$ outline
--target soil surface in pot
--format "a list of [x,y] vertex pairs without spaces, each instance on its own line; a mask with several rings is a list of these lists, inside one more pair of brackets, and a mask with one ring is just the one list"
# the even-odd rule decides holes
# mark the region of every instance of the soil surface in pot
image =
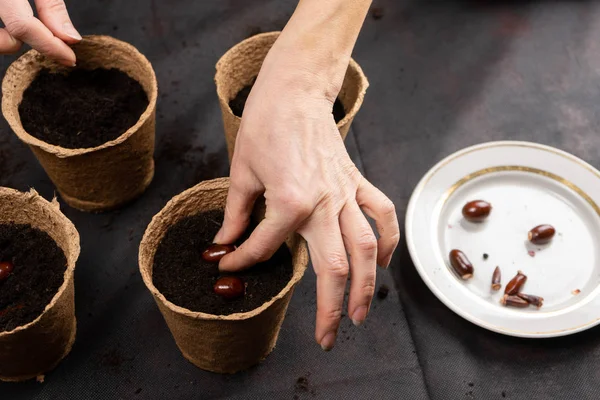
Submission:
[[[185,218],[169,228],[159,245],[155,254],[152,279],[155,286],[168,300],[177,305],[193,311],[217,315],[226,315],[242,312],[247,312],[257,308],[277,295],[289,282],[293,274],[292,258],[289,249],[284,244],[271,259],[236,274],[247,285],[245,296],[228,300],[214,293],[213,287],[218,278],[225,275],[219,273],[218,264],[207,263],[202,257],[202,253],[212,242],[221,225],[223,218],[223,211],[217,210],[202,213],[195,216]],[[241,239],[247,238],[255,226],[251,226]],[[236,244],[241,244],[242,239]]]
[[[234,99],[230,100],[229,105],[234,115],[241,118],[244,110],[245,104],[254,84],[250,85],[246,86],[241,90],[238,93]],[[339,98],[336,98],[333,108],[333,114],[335,122],[337,123],[343,119],[346,115],[345,109]]]
[[29,225],[15,224],[0,224],[0,262],[9,262],[13,264],[13,269],[6,279],[0,282],[0,332],[9,331],[33,321],[41,314],[57,293],[64,280],[64,274],[67,268],[67,261],[63,251],[51,237],[46,233]]
[[147,95],[140,83],[118,69],[97,69],[93,70],[75,69],[67,73],[54,73],[47,69],[42,69],[23,95],[23,99],[19,107],[20,118],[25,131],[44,142],[70,149],[96,147],[119,137],[137,122],[149,104]]

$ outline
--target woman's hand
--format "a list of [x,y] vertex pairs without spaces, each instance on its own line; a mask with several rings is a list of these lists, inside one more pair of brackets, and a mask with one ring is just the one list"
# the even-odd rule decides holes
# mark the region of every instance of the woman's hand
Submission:
[[0,54],[16,53],[24,42],[45,55],[54,59],[67,66],[75,66],[76,57],[73,51],[68,45],[79,42],[82,38],[72,24],[63,0],[36,0],[35,2],[38,13],[39,19],[34,16],[32,8],[27,0],[0,0],[0,18],[6,27],[0,29]]
[[[270,258],[290,233],[296,231],[307,240],[317,279],[317,304],[316,341],[327,351],[334,346],[341,317],[346,284],[350,270],[351,278],[348,314],[356,326],[360,325],[367,316],[375,288],[376,263],[386,268],[399,241],[399,228],[394,205],[387,197],[364,178],[350,159],[332,115],[332,106],[339,88],[331,87],[332,96],[318,95],[319,78],[296,69],[290,78],[289,59],[273,50],[267,58],[246,104],[240,130],[237,137],[231,170],[231,185],[228,196],[223,227],[214,240],[219,243],[232,243],[239,237],[248,225],[254,202],[263,192],[266,199],[266,216],[249,238],[237,250],[223,258],[220,264],[221,270],[232,271],[243,269]],[[376,221],[380,237],[378,241],[361,209]]]

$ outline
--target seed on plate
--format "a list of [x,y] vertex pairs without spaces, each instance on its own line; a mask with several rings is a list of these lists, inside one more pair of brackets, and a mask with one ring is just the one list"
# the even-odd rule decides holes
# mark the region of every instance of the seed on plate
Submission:
[[474,269],[471,263],[465,254],[461,250],[455,249],[450,252],[449,257],[451,265],[454,269],[457,274],[464,280],[472,278],[474,271]]
[[483,259],[486,260],[489,258],[489,255],[486,253],[483,254]]
[[0,282],[1,282],[7,279],[12,272],[15,266],[11,263],[13,262],[6,261],[4,262],[0,262]]
[[499,267],[500,266],[497,266],[494,271],[493,273],[491,286],[492,290],[496,291],[500,290],[501,286],[501,271]]
[[214,285],[213,289],[216,294],[221,296],[227,299],[234,299],[244,295],[245,291],[245,286],[243,282],[240,278],[232,276],[226,276],[218,279]]
[[538,245],[546,244],[550,242],[554,236],[556,232],[554,227],[548,224],[544,224],[535,227],[529,231],[528,236],[528,240],[532,243]]
[[463,208],[462,211],[464,218],[471,222],[482,222],[490,215],[492,208],[491,204],[485,201],[481,200],[469,201]]
[[517,275],[511,279],[507,285],[506,286],[505,290],[505,294],[510,295],[516,295],[527,280],[527,276],[525,275],[520,271],[518,271]]
[[223,244],[212,244],[202,253],[202,257],[206,262],[213,263],[217,263],[227,254],[232,252],[237,248],[233,245]]
[[582,292],[578,289],[576,289],[572,291],[573,296],[574,295],[577,295],[581,293]]
[[504,306],[508,306],[520,308],[525,308],[529,306],[529,303],[523,299],[515,295],[506,295],[506,294],[502,297],[501,302]]
[[518,293],[517,296],[524,300],[528,303],[540,309],[543,305],[544,300],[543,298],[538,296],[521,293]]

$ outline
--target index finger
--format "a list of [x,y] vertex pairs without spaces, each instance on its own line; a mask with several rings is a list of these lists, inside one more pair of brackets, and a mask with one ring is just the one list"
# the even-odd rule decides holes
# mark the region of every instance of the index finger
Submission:
[[26,0],[16,0],[14,1],[0,1],[0,17],[4,23],[7,31],[14,37],[26,43],[43,54],[54,59],[67,66],[75,66],[76,57],[72,49],[61,40],[53,35],[52,33],[41,21],[34,17],[32,8]]
[[222,258],[219,264],[219,269],[223,271],[233,272],[245,269],[254,265],[260,262],[268,260],[279,248],[284,242],[289,234],[293,232],[295,227],[290,219],[284,219],[276,218],[267,214],[266,218],[262,220],[254,230],[248,239],[234,251]]

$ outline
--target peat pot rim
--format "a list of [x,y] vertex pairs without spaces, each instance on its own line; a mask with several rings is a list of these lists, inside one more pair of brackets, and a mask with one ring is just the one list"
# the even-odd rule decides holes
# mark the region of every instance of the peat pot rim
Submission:
[[[286,296],[302,278],[308,264],[308,256],[303,268],[294,270],[292,277],[284,288],[274,297],[257,308],[246,312],[226,315],[219,315],[193,311],[175,304],[168,300],[154,285],[152,279],[152,271],[154,264],[154,258],[158,244],[162,241],[167,230],[180,219],[164,227],[158,239],[155,247],[150,249],[150,255],[145,258],[144,250],[150,248],[151,242],[150,233],[155,230],[156,226],[163,222],[163,218],[167,218],[176,207],[192,195],[198,195],[204,192],[228,190],[229,185],[229,178],[219,178],[211,180],[204,181],[172,198],[159,213],[155,215],[147,228],[141,241],[138,261],[141,275],[146,286],[155,298],[172,311],[180,315],[196,319],[222,321],[237,321],[250,319],[262,313],[277,301]],[[303,241],[299,246],[299,250],[306,252],[306,245]],[[195,214],[185,214],[184,218]],[[214,210],[223,208],[211,208]]]
[[[16,78],[24,70],[32,68],[39,68],[40,53],[35,50],[31,50],[24,54],[11,64],[7,70],[2,83],[2,112],[11,128],[20,139],[27,144],[41,149],[47,153],[53,154],[59,158],[66,158],[95,152],[119,145],[124,142],[140,129],[152,115],[156,107],[158,92],[156,75],[149,60],[132,45],[128,43],[106,35],[86,35],[81,42],[72,47],[77,55],[77,47],[92,43],[97,43],[103,46],[118,48],[138,59],[147,73],[151,75],[151,93],[147,93],[149,104],[136,123],[117,138],[95,147],[73,149],[51,144],[35,137],[26,132],[20,120],[18,105],[12,101],[13,95],[9,86],[10,78]],[[9,112],[12,106],[17,108],[11,116]],[[57,64],[58,68],[65,69]]]
[[[72,248],[66,250],[59,246],[64,253],[67,260],[67,268],[64,274],[64,278],[63,282],[49,303],[45,307],[43,312],[37,316],[34,320],[24,325],[19,326],[9,331],[0,332],[0,339],[12,335],[27,329],[33,325],[37,324],[41,319],[57,302],[67,288],[72,282],[77,261],[80,254],[80,237],[78,232],[73,224],[60,210],[59,204],[55,196],[51,203],[41,196],[33,189],[28,192],[23,192],[13,189],[4,187],[0,187],[0,197],[9,196],[33,203],[37,202],[40,207],[45,208],[48,212],[53,214],[61,224],[61,228],[65,230],[68,236],[73,239],[69,241]],[[7,223],[1,220],[0,223]],[[33,227],[44,231],[41,228]],[[52,240],[56,242],[52,236]]]
[[[273,31],[271,32],[261,33],[250,37],[238,43],[229,49],[218,61],[216,65],[216,70],[215,81],[217,88],[217,94],[220,100],[224,104],[229,104],[229,100],[227,95],[223,93],[223,89],[219,82],[226,80],[223,69],[225,65],[228,65],[233,62],[237,54],[250,43],[259,40],[264,40],[272,45],[281,33],[281,31]],[[348,69],[346,74],[351,73],[358,78],[358,84],[357,97],[350,108],[346,113],[345,117],[336,124],[338,129],[348,123],[351,119],[355,118],[362,105],[369,83],[367,78],[359,64],[351,57],[349,61]],[[229,106],[226,111],[237,120],[241,122],[241,118],[234,114]]]

